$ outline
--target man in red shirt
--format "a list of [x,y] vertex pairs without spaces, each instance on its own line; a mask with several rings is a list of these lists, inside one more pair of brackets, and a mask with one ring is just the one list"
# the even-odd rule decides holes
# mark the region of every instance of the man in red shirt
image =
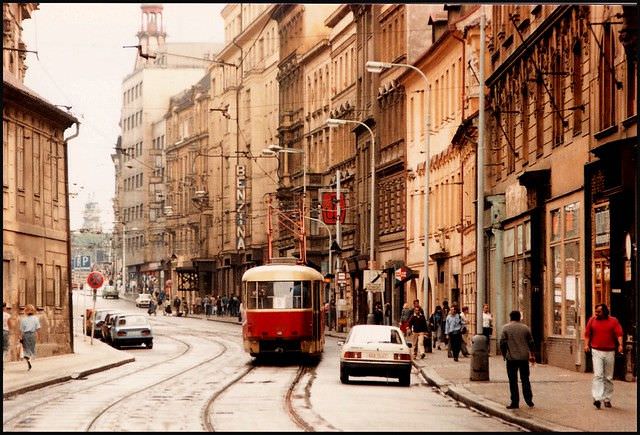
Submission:
[[591,351],[592,355],[594,377],[592,385],[592,395],[594,399],[593,405],[600,410],[602,400],[607,408],[611,407],[611,399],[614,385],[612,381],[614,368],[615,352],[622,353],[623,349],[622,344],[622,328],[618,320],[614,317],[609,315],[609,310],[606,304],[598,304],[595,308],[595,316],[590,318],[586,326],[584,335],[585,343],[584,348],[585,352]]

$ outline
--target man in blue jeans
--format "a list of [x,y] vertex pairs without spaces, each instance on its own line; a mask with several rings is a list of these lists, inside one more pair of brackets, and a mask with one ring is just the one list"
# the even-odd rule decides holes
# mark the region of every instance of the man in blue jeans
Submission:
[[534,349],[534,343],[531,332],[528,326],[520,322],[522,314],[518,311],[512,311],[510,314],[510,322],[503,327],[500,342],[500,349],[506,362],[506,366],[509,382],[511,402],[506,409],[519,409],[518,371],[520,374],[520,379],[522,384],[523,394],[525,401],[529,407],[533,407],[532,392],[529,377],[529,362],[535,362]]

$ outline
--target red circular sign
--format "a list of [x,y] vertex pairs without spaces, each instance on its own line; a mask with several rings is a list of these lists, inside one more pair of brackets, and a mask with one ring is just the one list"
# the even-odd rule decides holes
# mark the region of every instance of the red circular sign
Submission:
[[102,286],[102,285],[104,281],[104,276],[99,272],[95,271],[90,273],[89,273],[87,277],[87,283],[91,288],[96,289]]

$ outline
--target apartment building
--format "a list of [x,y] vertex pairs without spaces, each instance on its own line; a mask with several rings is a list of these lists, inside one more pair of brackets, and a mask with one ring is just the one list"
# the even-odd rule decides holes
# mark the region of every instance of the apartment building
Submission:
[[128,290],[138,289],[147,291],[164,284],[171,260],[164,248],[166,241],[161,220],[163,213],[164,189],[162,149],[166,144],[163,134],[157,131],[158,124],[165,116],[170,97],[196,83],[201,79],[214,56],[220,48],[218,43],[167,43],[163,7],[159,5],[143,4],[141,8],[141,26],[137,34],[139,46],[133,71],[122,80],[121,134],[118,140],[116,167],[116,200],[113,205],[117,224],[114,250],[121,253],[124,245],[125,269],[124,281],[128,286]]
[[[41,324],[40,337],[37,346],[38,356],[47,356],[73,352],[71,275],[70,268],[70,234],[67,155],[68,141],[78,134],[79,123],[73,115],[60,109],[24,85],[24,78],[27,71],[25,45],[21,39],[22,21],[30,18],[38,7],[37,3],[4,3],[3,8],[3,233],[3,301],[11,306],[11,333],[9,358],[16,361],[19,357],[19,334],[18,319],[27,304],[35,305]],[[76,131],[65,138],[63,133],[75,123]]]

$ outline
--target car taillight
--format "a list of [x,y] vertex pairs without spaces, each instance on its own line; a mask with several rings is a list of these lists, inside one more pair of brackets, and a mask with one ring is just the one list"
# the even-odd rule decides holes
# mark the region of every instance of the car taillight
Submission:
[[394,356],[394,360],[398,360],[407,361],[411,360],[411,358],[410,354],[401,354],[395,353]]
[[360,359],[361,357],[361,352],[358,352],[348,351],[344,353],[344,358],[349,359]]
[[150,335],[151,331],[147,329],[145,329],[141,331],[141,334],[144,335]]
[[126,335],[126,331],[121,331],[123,330],[117,332],[117,336],[124,336]]

